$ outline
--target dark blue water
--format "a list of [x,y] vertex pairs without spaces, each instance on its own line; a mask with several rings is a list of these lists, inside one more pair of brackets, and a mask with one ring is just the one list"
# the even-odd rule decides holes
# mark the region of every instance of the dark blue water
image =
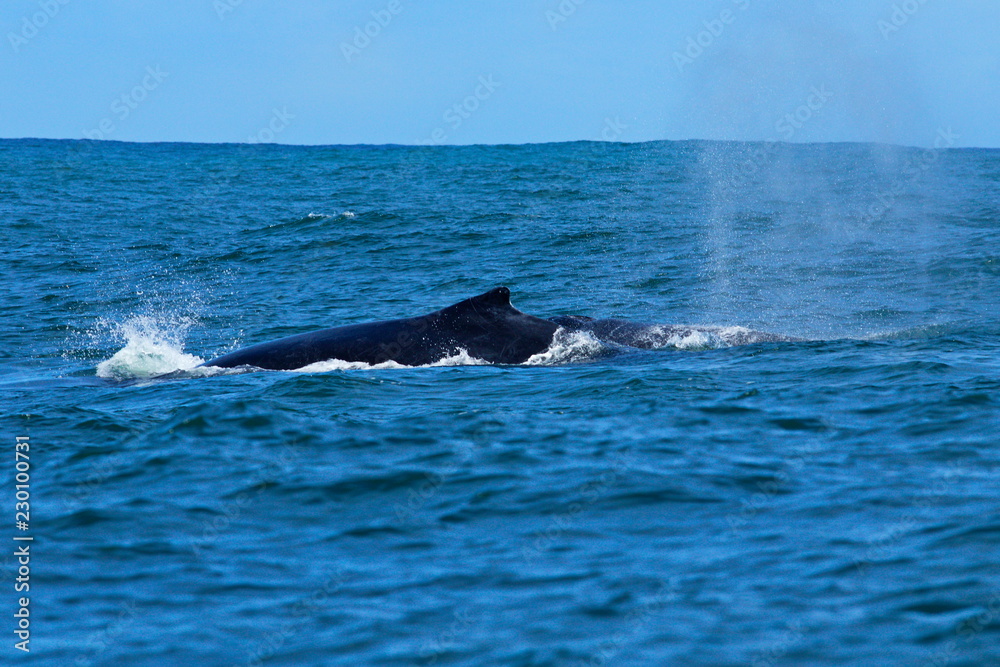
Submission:
[[[719,143],[569,144],[508,147],[308,147],[0,141],[0,281],[4,534],[3,655],[31,665],[1000,665],[1000,151],[908,149],[873,145],[783,145]],[[323,327],[427,313],[501,284],[511,287],[515,307],[538,316],[581,314],[658,323],[745,327],[806,338],[806,342],[730,346],[724,338],[689,336],[648,351],[573,342],[520,366],[462,365],[377,369],[330,363],[327,372],[169,373],[244,345]],[[15,536],[31,534],[30,657],[15,649]],[[28,532],[14,528],[15,437],[30,436],[31,522]]]

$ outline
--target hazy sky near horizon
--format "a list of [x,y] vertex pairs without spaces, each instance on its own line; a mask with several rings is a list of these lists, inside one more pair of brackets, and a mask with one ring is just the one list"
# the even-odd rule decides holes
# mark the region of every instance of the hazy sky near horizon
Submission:
[[975,0],[674,0],[497,0],[417,2],[410,0],[95,0],[7,0],[0,15],[0,88],[0,137],[97,138],[134,141],[271,142],[298,144],[489,144],[581,140],[733,139],[737,140],[862,141],[928,146],[947,131],[957,146],[1000,147],[1000,39],[1000,3]]

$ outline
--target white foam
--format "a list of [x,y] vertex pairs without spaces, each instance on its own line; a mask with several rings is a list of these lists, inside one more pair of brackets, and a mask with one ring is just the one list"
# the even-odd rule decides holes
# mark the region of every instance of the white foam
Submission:
[[429,365],[431,367],[448,366],[483,365],[490,365],[487,361],[471,356],[465,349],[459,348],[458,352],[451,356],[442,359]]
[[669,346],[673,347],[677,349],[688,350],[710,349],[720,347],[720,341],[712,333],[702,330],[691,330],[683,333],[675,333],[668,338],[664,347]]
[[375,364],[371,364],[364,362],[351,362],[334,359],[313,363],[292,372],[315,373],[349,370],[370,370],[393,369],[438,367],[447,366],[490,365],[487,361],[472,356],[464,349],[459,348],[456,353],[429,364],[417,366],[407,366],[391,360]]
[[346,210],[336,215],[311,212],[305,216],[304,220],[311,221],[316,220],[337,218],[337,217],[350,219],[356,217],[356,213],[350,210]]
[[183,352],[183,342],[187,331],[194,322],[189,318],[159,318],[148,316],[135,316],[122,323],[109,323],[112,334],[124,343],[124,347],[117,352],[109,359],[99,363],[96,368],[98,377],[120,379],[141,379],[181,370],[189,370],[203,362],[202,358]]
[[394,369],[409,368],[394,361],[388,361],[376,364],[371,364],[364,362],[352,362],[335,359],[331,359],[319,362],[316,362],[294,370],[290,372],[307,373],[322,373],[336,371],[351,370]]
[[568,331],[560,326],[555,333],[551,344],[548,349],[532,356],[523,363],[527,365],[552,365],[593,358],[603,350],[604,346],[592,333],[584,331]]
[[684,350],[700,350],[724,348],[756,342],[767,339],[767,334],[762,334],[741,326],[718,327],[714,326],[680,327],[672,326],[651,326],[643,335],[643,339],[648,343],[652,349],[661,349],[671,347]]
[[741,326],[728,326],[714,329],[715,334],[724,344],[724,346],[732,346],[765,342],[771,338],[770,334],[752,330]]
[[[589,332],[579,331],[567,331],[560,327],[553,336],[553,341],[545,351],[534,355],[524,362],[524,365],[552,365],[592,358],[604,349],[604,345]],[[469,354],[467,350],[459,348],[455,353],[429,364],[417,366],[408,366],[392,361],[383,362],[378,364],[370,364],[363,362],[349,362],[334,359],[310,364],[293,372],[313,373],[348,370],[369,370],[490,365],[489,362]]]

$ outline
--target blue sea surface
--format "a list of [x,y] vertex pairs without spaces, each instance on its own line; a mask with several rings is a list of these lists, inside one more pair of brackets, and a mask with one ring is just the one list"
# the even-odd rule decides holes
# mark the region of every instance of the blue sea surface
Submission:
[[[996,665],[1000,657],[1000,150],[919,149],[867,144],[801,145],[709,142],[579,143],[483,147],[313,147],[5,140],[0,142],[0,233],[3,247],[0,346],[4,592],[0,599],[3,664],[89,665]],[[236,372],[193,369],[199,362],[250,344],[331,326],[424,314],[498,286],[509,285],[515,308],[542,317],[572,314],[774,332],[806,341],[731,346],[724,336],[673,337],[652,351],[566,339],[527,364],[497,367],[461,357],[429,368],[377,368],[332,362],[321,370]],[[30,656],[14,649],[18,534],[30,536]],[[30,437],[30,529],[14,527],[15,437]]]

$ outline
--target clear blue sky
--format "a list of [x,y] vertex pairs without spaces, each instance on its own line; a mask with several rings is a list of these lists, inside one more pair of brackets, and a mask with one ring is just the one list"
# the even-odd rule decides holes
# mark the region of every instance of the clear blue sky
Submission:
[[4,0],[0,16],[0,137],[105,138],[135,141],[241,142],[253,138],[292,144],[371,143],[516,143],[595,139],[630,141],[689,138],[812,141],[869,141],[931,146],[939,129],[951,128],[959,146],[1000,147],[1000,2],[981,0],[633,0],[421,0]]

